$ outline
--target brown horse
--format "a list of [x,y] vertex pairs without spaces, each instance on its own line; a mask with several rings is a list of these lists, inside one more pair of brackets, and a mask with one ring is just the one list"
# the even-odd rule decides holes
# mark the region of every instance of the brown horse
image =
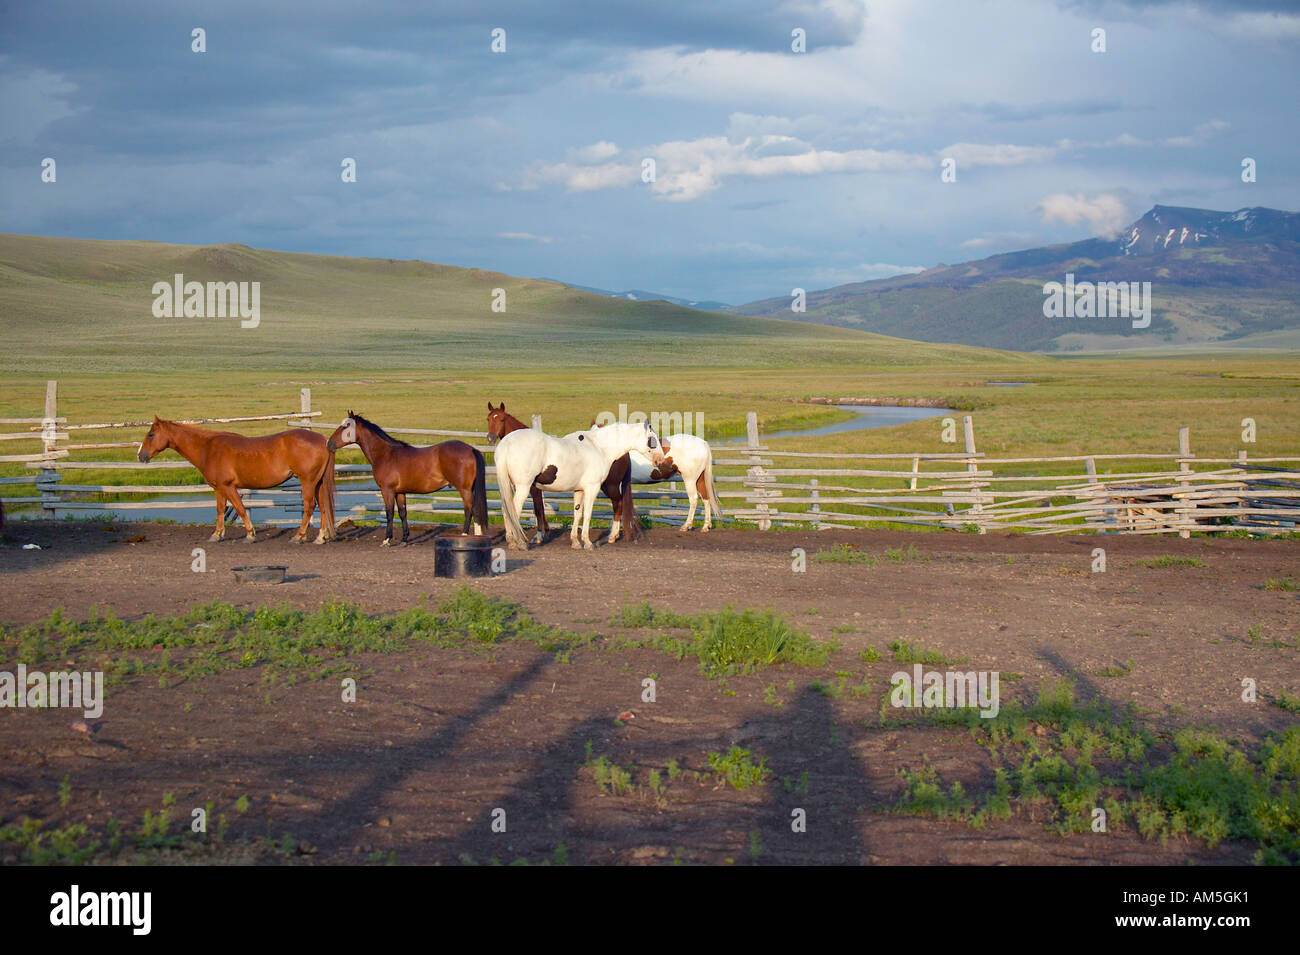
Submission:
[[[632,541],[641,537],[641,529],[636,519],[631,488],[631,469],[630,456],[626,454],[614,461],[602,486],[602,491],[611,503],[613,513],[618,516],[625,539]],[[496,409],[489,400],[487,441],[493,444],[508,433],[529,427],[523,422],[506,412],[504,402]],[[544,542],[549,530],[543,503],[543,492],[535,482],[531,488],[531,497],[537,524],[537,543]]]
[[486,466],[482,454],[466,443],[454,440],[427,447],[416,447],[388,435],[383,429],[350,410],[348,416],[326,442],[331,452],[349,444],[357,444],[371,466],[375,481],[382,494],[386,510],[387,534],[381,546],[392,545],[394,503],[399,511],[403,530],[401,543],[407,543],[409,535],[406,500],[406,493],[432,493],[450,485],[458,490],[462,498],[465,513],[462,534],[469,534],[472,520],[475,534],[485,534],[488,529],[486,493]]
[[155,455],[167,449],[174,450],[196,467],[215,492],[217,511],[216,528],[210,540],[217,541],[225,538],[225,504],[233,507],[247,529],[246,544],[255,541],[255,530],[237,489],[263,489],[278,486],[294,475],[299,478],[303,500],[302,524],[291,542],[300,544],[305,538],[318,502],[321,510],[321,528],[315,543],[322,544],[336,536],[334,516],[334,455],[323,437],[307,429],[295,429],[267,436],[249,437],[229,432],[219,432],[156,417],[138,451],[138,460],[146,463]]

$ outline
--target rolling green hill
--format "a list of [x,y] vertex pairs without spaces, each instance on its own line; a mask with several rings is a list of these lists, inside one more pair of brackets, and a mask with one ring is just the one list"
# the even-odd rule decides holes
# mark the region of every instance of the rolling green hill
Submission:
[[[706,364],[713,367],[880,366],[1018,361],[1023,357],[962,346],[928,344],[791,321],[700,311],[663,302],[623,301],[570,288],[559,283],[417,261],[337,257],[258,250],[241,245],[189,246],[137,241],[111,241],[0,235],[0,320],[5,334],[0,371],[27,374],[267,369],[288,372],[406,368],[544,369],[548,366],[658,367]],[[155,317],[153,283],[171,283],[177,272],[187,281],[260,282],[260,325],[242,329],[238,318]],[[493,289],[505,289],[506,312],[492,312]]]

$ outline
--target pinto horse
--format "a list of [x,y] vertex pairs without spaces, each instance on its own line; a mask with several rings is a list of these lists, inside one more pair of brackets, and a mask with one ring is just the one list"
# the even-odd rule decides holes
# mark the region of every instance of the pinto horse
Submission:
[[[641,535],[639,524],[636,519],[630,487],[631,463],[628,455],[624,455],[613,463],[601,489],[611,503],[613,511],[613,520],[609,542],[614,542],[618,536],[614,529],[620,526],[626,529],[625,538],[630,541],[635,540]],[[494,444],[509,433],[528,428],[523,422],[506,412],[504,402],[496,409],[489,400],[487,441]],[[533,542],[539,544],[544,542],[550,531],[544,509],[542,489],[535,481],[531,488],[531,497],[537,526]]]
[[[656,436],[646,422],[639,425],[619,424],[579,433],[573,437],[556,438],[534,429],[516,430],[502,438],[496,450],[495,463],[508,544],[511,548],[527,550],[528,542],[519,520],[519,514],[534,483],[559,491],[575,491],[575,518],[571,532],[573,548],[593,549],[589,531],[592,507],[613,462],[631,450],[639,450],[658,462],[663,458]],[[577,512],[580,508],[582,517],[580,541]]]
[[315,543],[322,544],[336,537],[334,514],[334,456],[323,437],[303,427],[267,436],[249,437],[230,432],[220,432],[155,417],[149,431],[139,447],[137,457],[145,463],[166,449],[174,450],[196,467],[216,494],[217,524],[210,541],[221,541],[225,535],[225,507],[227,503],[235,509],[247,530],[245,544],[255,541],[255,530],[237,489],[264,489],[278,486],[294,475],[300,480],[303,503],[302,523],[291,542],[300,544],[305,538],[314,511],[319,503],[322,523]]
[[[698,502],[703,498],[703,532],[708,532],[712,526],[712,515],[722,517],[723,513],[718,500],[713,475],[713,462],[711,448],[704,439],[687,433],[668,435],[662,439],[661,446],[667,456],[659,463],[636,451],[630,453],[630,484],[653,484],[680,478],[688,495],[689,507],[687,518],[679,530],[687,533],[692,527]],[[618,538],[618,522],[611,529],[611,538]]]
[[403,531],[401,544],[407,543],[409,536],[406,497],[407,493],[432,493],[451,485],[461,494],[465,512],[462,534],[469,534],[472,520],[475,535],[486,533],[488,528],[485,476],[486,466],[482,453],[466,443],[454,440],[427,447],[417,447],[390,436],[383,429],[350,410],[348,416],[326,442],[331,452],[350,444],[357,444],[369,463],[384,500],[388,532],[380,546],[392,546],[394,503],[399,511]]

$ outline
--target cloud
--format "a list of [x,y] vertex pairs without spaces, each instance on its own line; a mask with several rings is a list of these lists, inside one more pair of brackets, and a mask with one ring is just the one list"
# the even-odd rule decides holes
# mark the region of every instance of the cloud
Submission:
[[848,267],[820,267],[810,274],[811,284],[818,285],[839,285],[876,280],[925,271],[925,266],[900,265],[885,263],[866,263]]
[[550,244],[555,241],[553,236],[537,235],[526,232],[502,232],[497,234],[497,238],[510,240],[536,242],[544,244]]
[[603,140],[587,146],[569,150],[567,154],[570,161],[581,164],[596,164],[610,159],[619,154],[619,149],[616,144]]
[[596,165],[579,165],[566,162],[538,164],[524,173],[521,182],[521,189],[535,189],[544,184],[563,184],[570,192],[582,192],[635,185],[640,179],[640,169],[638,165],[611,163]]
[[[787,132],[800,124],[784,117],[732,113],[726,135],[660,143],[638,152],[638,158],[654,158],[656,178],[650,186],[655,197],[670,201],[692,201],[717,189],[728,179],[767,179],[779,177],[807,177],[851,173],[886,173],[937,169],[938,159],[953,156],[961,166],[1007,166],[1046,162],[1057,154],[1061,147],[957,142],[935,155],[890,149],[822,149]],[[568,150],[566,162],[536,164],[523,177],[526,189],[545,184],[561,184],[573,192],[632,186],[641,181],[639,163],[598,162],[600,156],[620,153],[612,144],[603,142],[578,150]]]
[[1203,145],[1220,132],[1228,128],[1230,124],[1221,120],[1213,120],[1196,126],[1192,134],[1184,136],[1165,138],[1162,143],[1169,146],[1192,147]]
[[991,248],[1029,248],[1038,240],[1034,232],[1012,231],[986,233],[981,236],[968,239],[961,243],[962,249],[981,250]]
[[62,74],[39,68],[22,73],[4,69],[8,57],[0,56],[0,111],[0,142],[9,142],[25,146],[35,143],[45,129],[53,123],[81,112],[87,107],[72,106],[69,99],[80,87]]
[[1096,236],[1112,239],[1133,219],[1124,203],[1113,194],[1101,194],[1091,198],[1078,194],[1057,193],[1046,197],[1034,206],[1045,223],[1062,222],[1070,226],[1087,221]]
[[944,158],[952,157],[956,160],[959,168],[965,166],[1010,166],[1044,162],[1054,157],[1059,150],[1059,146],[1025,146],[1009,144],[996,144],[990,145],[960,142],[951,145],[939,151],[939,155]]
[[1291,39],[1300,38],[1300,17],[1289,9],[1285,12],[1240,13],[1230,18],[1227,24],[1228,32],[1249,39]]

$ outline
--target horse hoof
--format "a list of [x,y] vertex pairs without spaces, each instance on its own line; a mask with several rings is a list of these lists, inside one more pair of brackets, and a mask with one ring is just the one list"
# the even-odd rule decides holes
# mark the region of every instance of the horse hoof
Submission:
[[380,547],[388,547],[393,546],[392,540],[387,538],[381,542]]
[[224,535],[220,535],[215,533],[208,538],[208,542],[219,542],[224,540]]
[[582,549],[590,551],[596,549],[593,543],[589,541],[585,541],[582,545]]
[[251,544],[255,542],[256,538],[250,534],[244,538],[240,543],[247,544]]
[[701,533],[708,533],[711,529],[711,525],[706,525],[701,528]]
[[692,529],[688,526],[683,526],[679,528],[679,533],[688,533]]
[[303,543],[303,537],[295,536],[291,539],[290,543],[295,545]]

